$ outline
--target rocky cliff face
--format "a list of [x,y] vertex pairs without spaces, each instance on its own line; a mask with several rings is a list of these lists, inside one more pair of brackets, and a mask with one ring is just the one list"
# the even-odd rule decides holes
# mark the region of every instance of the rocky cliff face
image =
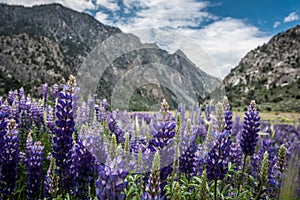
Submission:
[[[233,103],[238,106],[248,103],[252,99],[256,99],[263,109],[272,110],[299,111],[300,87],[300,25],[276,35],[267,43],[251,51],[243,58],[241,60],[237,67],[231,70],[230,74],[225,77],[224,82],[227,94]],[[241,93],[240,97],[236,95]]]
[[63,55],[60,50],[59,45],[46,37],[40,36],[30,36],[25,33],[22,34],[7,36],[0,35],[0,69],[1,73],[0,78],[0,92],[2,94],[11,88],[18,87],[22,85],[26,90],[37,94],[39,90],[39,83],[50,83],[59,82],[57,83],[65,82],[64,76],[66,76],[65,63],[63,59]]
[[[76,75],[80,67],[95,47],[108,38],[118,34],[123,33],[117,28],[103,25],[91,16],[87,14],[77,12],[57,4],[44,5],[31,7],[13,6],[0,4],[0,72],[1,95],[7,92],[8,88],[16,89],[21,86],[33,94],[37,94],[37,89],[43,83],[53,84],[55,83],[62,84],[71,73]],[[153,63],[169,66],[179,73],[173,78],[173,85],[180,87],[180,82],[176,82],[182,76],[185,81],[191,86],[191,90],[198,100],[204,97],[221,82],[217,79],[210,76],[195,66],[180,50],[172,55],[165,51],[160,49],[154,44],[143,48],[143,44],[134,36],[131,42],[138,43],[142,47],[141,49],[132,51],[120,56],[111,63],[108,68],[104,69],[105,73],[99,78],[97,91],[100,97],[110,99],[112,93],[115,86],[126,72],[136,66],[146,66]],[[139,109],[148,109],[151,105],[161,101],[162,96],[170,100],[171,106],[176,107],[175,100],[176,96],[168,86],[164,85],[149,83],[137,88],[131,98],[132,105],[142,105]],[[131,45],[125,41],[125,44],[117,44],[120,45]]]

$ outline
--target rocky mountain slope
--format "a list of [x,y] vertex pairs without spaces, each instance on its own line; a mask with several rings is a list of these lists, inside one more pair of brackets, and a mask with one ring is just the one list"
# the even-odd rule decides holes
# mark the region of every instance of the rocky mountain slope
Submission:
[[263,45],[258,47],[246,54],[246,55],[235,68],[231,70],[230,74],[225,77],[224,83],[227,95],[232,102],[234,106],[238,106],[247,105],[251,99],[256,99],[262,110],[285,111],[300,111],[300,25],[297,26],[286,31],[278,34],[270,39],[270,41]]
[[[77,12],[57,4],[44,5],[31,7],[15,6],[0,4],[0,73],[1,95],[5,94],[9,88],[15,89],[21,86],[25,86],[31,93],[36,94],[37,89],[42,83],[47,82],[50,84],[57,83],[63,83],[70,73],[77,75],[78,69],[89,54],[97,45],[113,35],[122,33],[118,28],[103,25],[91,16],[87,14]],[[157,63],[170,66],[177,71],[187,80],[189,80],[193,91],[198,99],[203,98],[221,82],[217,79],[210,76],[198,68],[191,62],[186,57],[183,52],[179,51],[172,55],[156,47],[156,48],[133,51],[119,57],[105,70],[105,74],[99,78],[98,87],[98,92],[102,98],[104,97],[110,99],[112,91],[116,83],[124,74],[128,70],[137,65],[146,65],[149,63]],[[131,98],[132,105],[138,105],[142,102],[144,105],[136,109],[149,109],[149,106],[159,102],[163,96],[171,101],[171,106],[176,106],[174,93],[167,87],[157,84],[147,84],[137,89]],[[136,43],[140,42],[136,36]]]

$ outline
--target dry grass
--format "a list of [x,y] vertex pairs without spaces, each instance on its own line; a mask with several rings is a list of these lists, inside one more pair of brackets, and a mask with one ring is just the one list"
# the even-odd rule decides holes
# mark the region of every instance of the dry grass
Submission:
[[[261,120],[266,121],[268,121],[274,124],[299,124],[300,120],[300,113],[296,113],[280,112],[261,112],[260,114]],[[244,115],[244,112],[234,112],[234,118],[237,114],[238,115],[241,117],[245,116]]]

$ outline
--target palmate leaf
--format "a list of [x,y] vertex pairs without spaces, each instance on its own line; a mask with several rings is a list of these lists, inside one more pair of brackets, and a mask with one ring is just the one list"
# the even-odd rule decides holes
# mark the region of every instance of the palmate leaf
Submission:
[[126,194],[126,198],[129,199],[139,199],[143,192],[143,188],[141,183],[139,182],[142,181],[143,176],[139,174],[129,174],[128,176],[127,174],[126,180],[128,183],[127,187],[125,188],[124,193]]

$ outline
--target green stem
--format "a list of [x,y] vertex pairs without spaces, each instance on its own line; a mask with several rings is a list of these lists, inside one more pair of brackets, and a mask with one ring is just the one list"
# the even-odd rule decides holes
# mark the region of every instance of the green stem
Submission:
[[240,192],[240,186],[242,182],[243,184],[244,174],[245,166],[247,157],[247,153],[244,157],[244,161],[242,171],[241,178],[238,185],[238,192],[237,196],[239,196]]
[[217,200],[217,178],[215,178],[214,192],[214,199]]

